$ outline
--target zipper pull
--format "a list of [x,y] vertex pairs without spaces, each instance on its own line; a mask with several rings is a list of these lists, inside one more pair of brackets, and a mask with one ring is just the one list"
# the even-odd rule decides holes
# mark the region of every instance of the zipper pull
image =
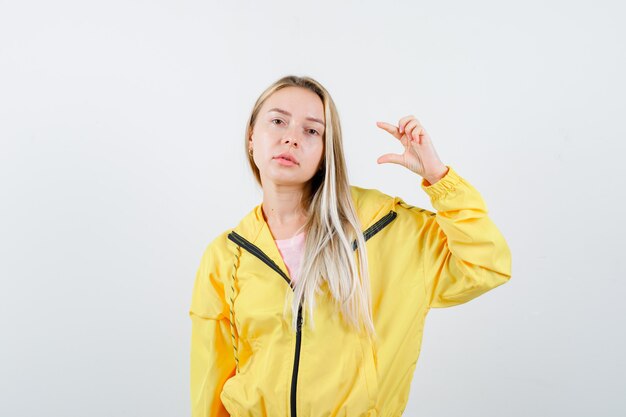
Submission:
[[302,309],[302,308],[300,305],[298,312],[297,327],[297,331],[300,332],[301,332],[303,320]]

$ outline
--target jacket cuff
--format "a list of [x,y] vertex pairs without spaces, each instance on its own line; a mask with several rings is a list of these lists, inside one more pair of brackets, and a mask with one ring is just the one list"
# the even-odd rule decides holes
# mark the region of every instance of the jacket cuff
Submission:
[[438,199],[442,197],[455,190],[457,186],[461,181],[461,178],[453,168],[446,164],[448,171],[440,180],[433,184],[429,185],[428,181],[424,178],[422,179],[421,184],[421,188],[429,195],[432,200]]

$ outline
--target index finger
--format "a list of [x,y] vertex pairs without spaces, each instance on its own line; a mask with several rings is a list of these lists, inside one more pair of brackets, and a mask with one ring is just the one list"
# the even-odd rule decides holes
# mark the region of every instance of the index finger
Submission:
[[399,132],[398,127],[395,126],[391,124],[384,122],[376,122],[377,126],[385,130],[389,133],[393,135],[396,139],[400,140],[401,139],[401,135]]

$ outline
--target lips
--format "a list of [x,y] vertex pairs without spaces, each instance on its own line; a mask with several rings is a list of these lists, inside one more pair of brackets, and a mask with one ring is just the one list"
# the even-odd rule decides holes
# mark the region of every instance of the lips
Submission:
[[282,154],[275,156],[274,159],[280,159],[280,158],[288,160],[296,164],[298,164],[298,162],[293,155],[292,155],[288,153],[282,153]]

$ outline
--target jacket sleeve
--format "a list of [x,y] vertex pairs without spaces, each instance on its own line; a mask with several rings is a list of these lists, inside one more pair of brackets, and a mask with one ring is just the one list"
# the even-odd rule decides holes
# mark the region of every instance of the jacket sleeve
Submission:
[[487,214],[486,204],[477,190],[448,165],[449,170],[444,177],[432,185],[422,178],[421,187],[429,196],[436,213],[408,205],[396,196],[396,210],[401,214],[414,216],[417,224],[418,244],[421,248],[420,253],[424,279],[424,286],[429,307],[448,307],[464,303],[508,281],[511,275],[511,257],[510,250],[504,238]]
[[192,322],[191,335],[190,378],[191,410],[192,417],[226,417],[230,416],[220,400],[222,388],[227,379],[235,373],[235,363],[230,326],[228,305],[225,301],[224,273],[226,272],[227,262],[219,262],[218,257],[210,244],[203,255],[197,272],[193,289],[191,307],[189,313]]

